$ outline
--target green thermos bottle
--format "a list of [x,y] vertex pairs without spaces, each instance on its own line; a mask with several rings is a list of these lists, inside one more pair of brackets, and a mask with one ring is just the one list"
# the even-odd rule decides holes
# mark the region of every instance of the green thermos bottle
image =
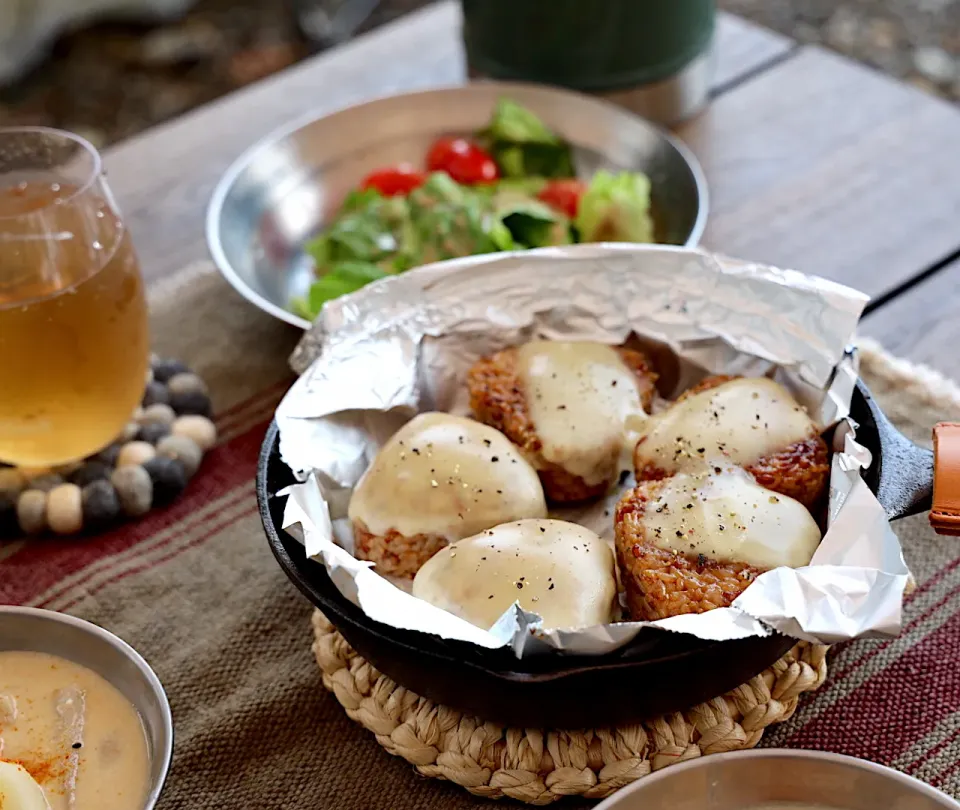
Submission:
[[462,0],[463,36],[471,77],[552,84],[603,96],[651,119],[669,126],[696,114],[707,102],[712,64],[711,47],[715,24],[715,0]]

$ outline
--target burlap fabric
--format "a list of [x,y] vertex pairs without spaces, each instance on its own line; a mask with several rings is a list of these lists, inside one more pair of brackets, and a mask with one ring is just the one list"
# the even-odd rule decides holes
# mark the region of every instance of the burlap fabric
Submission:
[[[156,669],[169,694],[176,725],[175,758],[160,809],[330,810],[452,810],[474,807],[484,801],[447,782],[420,778],[404,760],[387,755],[368,732],[353,722],[323,686],[311,649],[310,606],[288,582],[271,557],[257,517],[253,483],[258,446],[276,403],[289,381],[284,364],[298,333],[258,313],[224,285],[208,265],[190,268],[154,294],[154,344],[159,353],[182,357],[211,383],[223,439],[180,500],[139,522],[90,540],[55,540],[0,545],[0,602],[60,609],[103,624],[136,646]],[[762,743],[835,750],[893,765],[960,796],[960,669],[953,660],[960,645],[960,548],[953,539],[935,537],[921,516],[897,525],[919,585],[907,604],[905,634],[890,642],[855,642],[832,653],[828,683],[800,703],[792,719],[768,732]],[[937,376],[918,378],[913,368],[890,363],[883,354],[868,351],[863,374],[903,430],[922,438],[936,419],[960,417],[960,391]],[[563,806],[586,807],[590,803],[576,798]],[[499,807],[522,806],[507,799]]]

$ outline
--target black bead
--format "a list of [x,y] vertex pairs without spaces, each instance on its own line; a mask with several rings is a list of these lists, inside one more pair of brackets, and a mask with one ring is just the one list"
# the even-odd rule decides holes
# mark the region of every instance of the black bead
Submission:
[[199,415],[210,417],[212,412],[210,397],[201,391],[189,391],[177,394],[171,393],[169,404],[178,415]]
[[116,466],[117,459],[123,446],[124,442],[116,442],[108,446],[94,457],[94,459],[112,468]]
[[120,513],[120,503],[115,489],[109,481],[101,479],[84,486],[82,490],[82,514],[85,528],[96,530],[108,526],[116,520]]
[[16,508],[16,499],[10,495],[0,492],[0,538],[10,538],[19,536],[21,534],[18,522]]
[[142,400],[142,407],[146,408],[154,404],[165,404],[169,403],[169,393],[167,387],[162,383],[155,380],[147,384]]
[[152,366],[154,380],[161,383],[164,383],[176,374],[189,371],[188,367],[181,362],[176,360],[166,359],[158,359]]
[[170,433],[170,426],[162,423],[155,422],[146,424],[141,426],[136,436],[136,439],[154,445]]
[[64,483],[65,479],[57,473],[49,473],[37,477],[29,481],[27,488],[32,489],[37,489],[46,492],[48,492]]
[[111,472],[111,466],[104,462],[94,458],[84,462],[82,466],[69,476],[69,481],[74,484],[82,488],[95,481],[108,478]]
[[166,504],[176,498],[185,487],[188,480],[183,465],[177,460],[165,457],[157,456],[142,465],[149,475],[153,483],[155,504]]

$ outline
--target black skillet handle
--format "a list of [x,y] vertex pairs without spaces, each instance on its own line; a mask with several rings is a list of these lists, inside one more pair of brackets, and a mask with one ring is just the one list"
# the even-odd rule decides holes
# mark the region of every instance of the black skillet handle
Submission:
[[929,510],[933,502],[934,457],[932,452],[917,445],[899,432],[882,411],[864,384],[859,380],[857,384],[859,397],[855,396],[852,415],[859,424],[858,440],[874,451],[873,463],[865,475],[890,521]]

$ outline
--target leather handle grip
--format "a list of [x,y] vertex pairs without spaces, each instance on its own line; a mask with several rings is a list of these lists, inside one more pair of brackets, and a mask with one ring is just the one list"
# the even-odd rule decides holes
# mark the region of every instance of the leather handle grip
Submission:
[[933,431],[934,451],[934,471],[933,502],[930,514],[930,522],[937,534],[960,536],[960,422],[944,422],[936,425]]

